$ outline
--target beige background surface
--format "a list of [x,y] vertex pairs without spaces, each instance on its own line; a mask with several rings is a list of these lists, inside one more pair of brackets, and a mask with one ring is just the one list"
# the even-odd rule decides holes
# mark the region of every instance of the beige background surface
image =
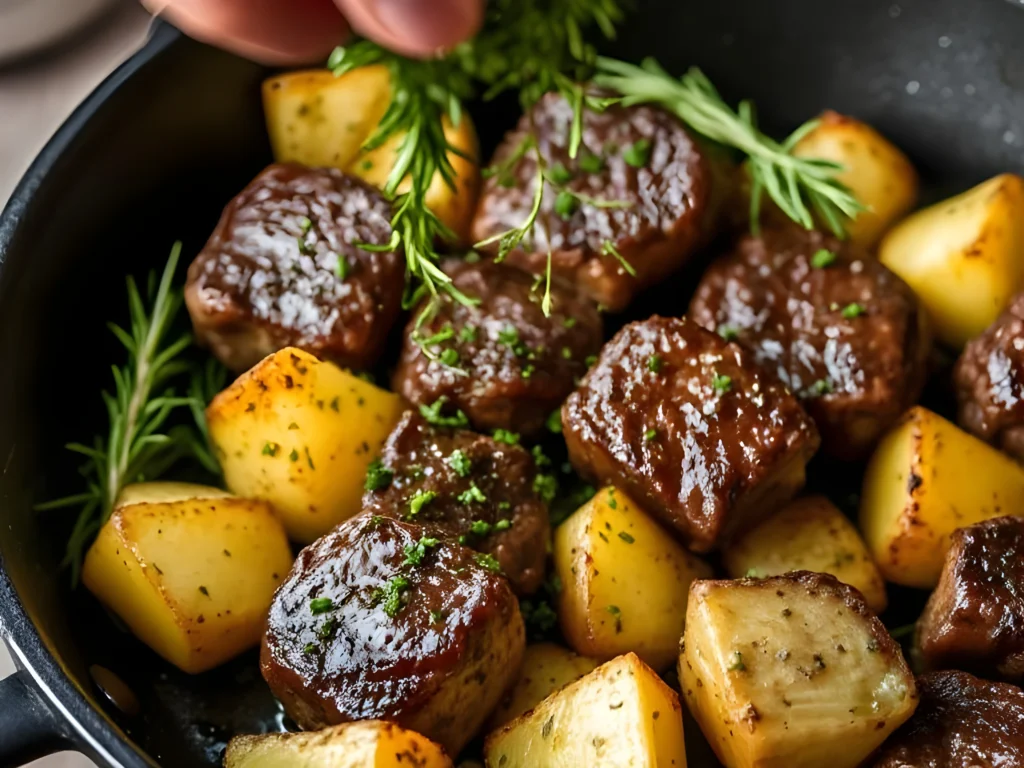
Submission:
[[[76,105],[113,69],[142,43],[148,27],[148,16],[135,2],[125,0],[116,10],[100,19],[74,38],[61,43],[27,61],[0,69],[0,208],[5,203],[21,175],[47,140]],[[93,763],[79,755],[63,754],[32,763],[32,768],[89,768]],[[13,668],[6,652],[0,642],[0,679],[11,673]]]

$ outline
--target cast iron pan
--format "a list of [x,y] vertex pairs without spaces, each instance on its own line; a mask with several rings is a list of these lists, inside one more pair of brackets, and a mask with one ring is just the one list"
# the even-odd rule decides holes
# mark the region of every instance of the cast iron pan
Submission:
[[[263,68],[183,38],[170,27],[158,25],[147,46],[94,92],[55,136],[24,177],[0,219],[0,632],[21,670],[0,684],[0,766],[12,766],[57,749],[77,749],[108,766],[217,766],[231,734],[283,728],[283,717],[258,673],[255,653],[201,677],[180,674],[114,625],[85,590],[74,592],[59,565],[69,520],[32,511],[34,503],[75,490],[75,465],[60,445],[92,434],[105,421],[98,392],[109,380],[109,362],[120,358],[104,322],[124,319],[124,277],[161,266],[174,239],[183,239],[186,254],[195,253],[211,230],[223,205],[271,159],[258,98]],[[652,53],[673,72],[698,63],[729,98],[753,97],[766,127],[781,135],[824,107],[849,112],[875,125],[911,155],[933,196],[966,187],[1003,170],[1023,170],[1024,138],[1024,12],[1003,0],[719,0],[707,3],[642,0],[613,52],[633,60]],[[89,673],[94,664],[110,669],[126,681],[141,703],[137,714],[125,714],[107,701]],[[479,105],[472,111],[488,148],[515,116],[502,105]],[[682,313],[685,286],[676,281],[643,309]],[[894,591],[889,622],[915,615],[921,595]],[[697,731],[688,732],[691,766],[714,766]]]

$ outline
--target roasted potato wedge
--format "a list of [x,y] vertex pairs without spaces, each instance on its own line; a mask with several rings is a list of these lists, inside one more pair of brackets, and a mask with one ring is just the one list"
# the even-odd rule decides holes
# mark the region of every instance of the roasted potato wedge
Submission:
[[681,708],[676,693],[634,654],[630,653],[608,662],[547,698],[535,707],[488,736],[485,743],[485,760],[488,768],[541,768],[597,766],[604,768],[685,768],[686,760]]
[[915,213],[901,222],[886,235],[879,248],[879,259],[913,288],[930,315],[936,338],[957,349],[987,328],[1007,306],[1011,297],[1024,286],[1024,179],[1014,174],[1003,174],[987,181],[962,194]]
[[[268,130],[275,159],[280,162],[297,162],[310,166],[334,167],[383,187],[395,163],[396,151],[405,134],[397,134],[375,150],[363,151],[363,143],[373,135],[390,102],[391,95],[390,74],[383,64],[357,68],[339,78],[327,69],[292,72],[268,78],[263,85],[263,98]],[[427,196],[427,204],[440,219],[465,242],[469,236],[469,228],[480,184],[477,137],[471,119],[464,113],[456,126],[446,119],[445,134],[450,144],[463,154],[448,153],[456,176],[456,189],[451,189],[439,174],[435,175]],[[408,188],[407,184],[397,190],[401,192]]]
[[452,763],[439,745],[412,731],[406,730],[391,722],[371,720],[344,724],[316,732],[280,733],[235,737],[229,742],[224,758],[224,768],[452,768]]
[[125,622],[144,643],[185,672],[199,674],[258,644],[274,591],[288,573],[293,559],[285,531],[266,502],[227,496],[217,489],[197,486],[196,496],[167,500],[182,490],[182,484],[145,483],[142,487],[125,489],[122,499],[87,554],[82,573],[84,585]]
[[220,460],[227,486],[235,493],[272,502],[292,539],[308,544],[360,510],[365,471],[402,413],[401,398],[296,348],[286,348],[265,358],[213,400],[206,412],[210,438]]
[[723,553],[723,562],[731,578],[772,576],[800,570],[828,573],[859,590],[872,610],[879,613],[887,606],[885,586],[874,560],[853,524],[824,496],[810,496],[795,500],[752,530],[732,543]]
[[488,730],[496,729],[534,707],[557,690],[589,673],[599,665],[595,659],[582,656],[557,644],[544,642],[530,645],[526,647],[518,680],[489,719]]
[[688,706],[725,768],[854,768],[914,712],[917,702],[914,679],[898,646],[856,591],[825,574],[798,572],[784,576],[730,581],[698,581],[692,586],[678,674]]
[[710,568],[678,543],[623,492],[609,485],[597,493],[554,532],[554,565],[562,584],[557,609],[564,635],[572,647],[581,654],[604,660],[632,651],[657,670],[673,662],[683,628],[690,585],[695,579],[710,577]]
[[1024,469],[1010,458],[927,409],[915,405],[881,441],[868,464],[863,483],[859,520],[864,539],[885,579],[902,585],[930,589],[937,584],[954,529],[1024,509]]
[[871,126],[854,118],[828,110],[820,116],[817,127],[801,139],[794,148],[793,154],[799,157],[830,160],[844,167],[836,178],[848,187],[867,209],[847,225],[848,236],[854,242],[868,248],[873,247],[888,228],[911,210],[916,202],[919,184],[917,172],[905,154]]

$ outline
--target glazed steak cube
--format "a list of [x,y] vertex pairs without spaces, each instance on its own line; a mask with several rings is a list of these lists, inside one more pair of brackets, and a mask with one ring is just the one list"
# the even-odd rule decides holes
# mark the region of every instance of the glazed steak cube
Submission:
[[410,520],[458,539],[474,549],[492,555],[519,595],[535,591],[543,580],[549,528],[547,504],[538,492],[537,473],[532,456],[519,445],[511,445],[465,430],[434,427],[411,410],[405,414],[385,443],[379,467],[370,473],[362,507],[368,514]]
[[405,332],[403,351],[394,379],[394,390],[416,405],[429,405],[446,396],[449,406],[463,411],[477,430],[507,429],[530,437],[544,431],[547,418],[560,407],[586,369],[586,359],[599,351],[602,340],[602,321],[595,304],[569,284],[552,283],[550,315],[545,314],[541,305],[542,291],[527,273],[505,264],[448,260],[443,267],[457,289],[477,302],[473,307],[451,300],[441,301],[430,321],[417,328],[421,307],[415,310]]
[[[546,164],[546,189],[533,234],[508,256],[510,263],[540,275],[546,272],[550,250],[552,269],[557,276],[577,284],[581,290],[613,311],[624,309],[640,289],[651,285],[683,265],[713,227],[712,166],[707,155],[675,117],[651,106],[613,107],[601,112],[585,109],[582,120],[582,145],[576,159],[570,158],[568,146],[574,109],[556,92],[543,97],[498,147],[491,164],[502,170],[486,181],[473,223],[473,238],[483,240],[524,224],[533,208],[538,175],[536,151],[540,152]],[[531,136],[536,137],[537,151],[523,143]]]
[[760,365],[777,376],[798,396],[821,432],[823,451],[844,459],[861,459],[881,436],[917,398],[924,384],[929,343],[922,312],[913,290],[868,253],[821,233],[789,227],[742,239],[733,253],[719,259],[706,271],[692,301],[689,316],[700,325],[746,346]]
[[685,319],[655,317],[625,326],[603,349],[596,364],[563,407],[563,430],[573,465],[587,479],[619,486],[674,530],[696,551],[710,551],[742,526],[768,516],[804,484],[804,467],[819,445],[819,437],[812,421],[785,387],[758,367],[750,352]]
[[960,671],[926,673],[917,680],[920,703],[913,717],[891,736],[864,768],[1006,768],[1024,766],[1024,691],[1010,684],[989,682]]
[[955,367],[954,377],[959,407],[958,421],[963,428],[1013,456],[1019,461],[1024,461],[1024,293],[1014,298],[1007,309],[983,334],[968,342]]
[[934,669],[963,669],[985,676],[1018,681],[1024,679],[1024,517],[1004,517],[990,520],[957,530],[953,535],[938,586],[931,596],[918,625],[919,641],[927,665]]
[[269,354],[292,345],[344,367],[366,368],[375,361],[400,310],[405,268],[402,253],[369,251],[358,244],[386,245],[391,237],[391,204],[380,191],[361,180],[333,169],[304,167],[296,164],[273,164],[264,170],[226,206],[215,231],[189,268],[185,299],[198,339],[233,371],[247,370]]

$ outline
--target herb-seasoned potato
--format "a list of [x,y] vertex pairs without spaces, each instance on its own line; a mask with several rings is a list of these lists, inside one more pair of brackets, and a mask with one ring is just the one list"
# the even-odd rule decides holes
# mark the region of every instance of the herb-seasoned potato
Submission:
[[962,194],[915,213],[898,224],[886,235],[879,248],[879,259],[914,289],[931,317],[936,339],[958,348],[986,329],[1006,307],[1012,296],[1024,286],[1024,179],[1014,174],[1002,174]]
[[871,126],[853,118],[827,110],[820,117],[818,126],[798,142],[793,151],[796,156],[834,161],[845,168],[837,174],[837,179],[849,187],[856,197],[867,209],[846,225],[849,237],[853,242],[869,248],[875,245],[884,232],[914,207],[918,191],[918,176],[907,156]]
[[518,680],[489,719],[489,729],[493,730],[531,709],[554,692],[587,674],[598,666],[598,661],[577,654],[559,645],[544,642],[526,646]]
[[881,440],[867,467],[861,496],[860,527],[868,547],[886,580],[911,587],[932,588],[937,584],[954,529],[1006,514],[1017,514],[1024,509],[1024,469],[1008,457],[925,408],[916,406]]
[[118,505],[86,555],[82,576],[84,584],[131,628],[134,634],[164,658],[190,674],[205,671],[258,644],[273,594],[291,568],[292,556],[284,529],[266,502],[227,496],[217,489],[173,483],[148,483],[126,488]]
[[798,572],[784,576],[732,581],[698,581],[692,586],[683,645],[679,663],[679,676],[687,704],[722,763],[728,768],[854,768],[911,715],[917,704],[915,683],[898,646],[856,591],[828,575]]
[[292,539],[308,544],[360,510],[365,471],[402,413],[401,398],[300,350],[287,347],[265,358],[214,399],[207,410],[208,429],[229,488],[239,495],[267,500],[274,505]]
[[[354,70],[338,78],[328,70],[311,70],[287,73],[270,78],[263,84],[263,98],[269,135],[275,159],[280,162],[297,162],[314,167],[334,167],[382,187],[394,166],[397,147],[405,134],[397,134],[381,146],[368,152],[362,149],[363,143],[374,133],[390,102],[391,94],[389,71],[384,65],[372,65]],[[469,116],[464,113],[456,126],[446,120],[445,133],[450,144],[464,154],[448,153],[456,175],[456,191],[451,190],[438,173],[433,179],[426,201],[431,210],[463,240],[467,240],[480,182],[480,173],[475,159],[478,154],[476,133]]]
[[634,654],[630,653],[608,662],[547,698],[535,707],[488,736],[485,743],[485,760],[488,768],[569,768],[599,766],[603,768],[686,768],[686,760],[681,707],[676,693]]
[[884,583],[872,557],[853,524],[824,496],[811,496],[796,500],[730,545],[723,553],[724,564],[731,578],[775,576],[791,571],[804,570],[831,574],[860,591],[871,609],[879,613],[885,609],[887,602]]
[[710,577],[710,568],[686,550],[621,491],[609,486],[599,491],[555,531],[554,564],[562,584],[558,611],[563,632],[570,645],[579,653],[603,660],[631,651],[658,670],[674,661],[684,624],[689,586],[695,579]]
[[224,768],[451,768],[452,763],[439,745],[412,731],[406,730],[391,722],[370,720],[344,724],[316,732],[268,734],[236,737],[229,742],[224,758]]

